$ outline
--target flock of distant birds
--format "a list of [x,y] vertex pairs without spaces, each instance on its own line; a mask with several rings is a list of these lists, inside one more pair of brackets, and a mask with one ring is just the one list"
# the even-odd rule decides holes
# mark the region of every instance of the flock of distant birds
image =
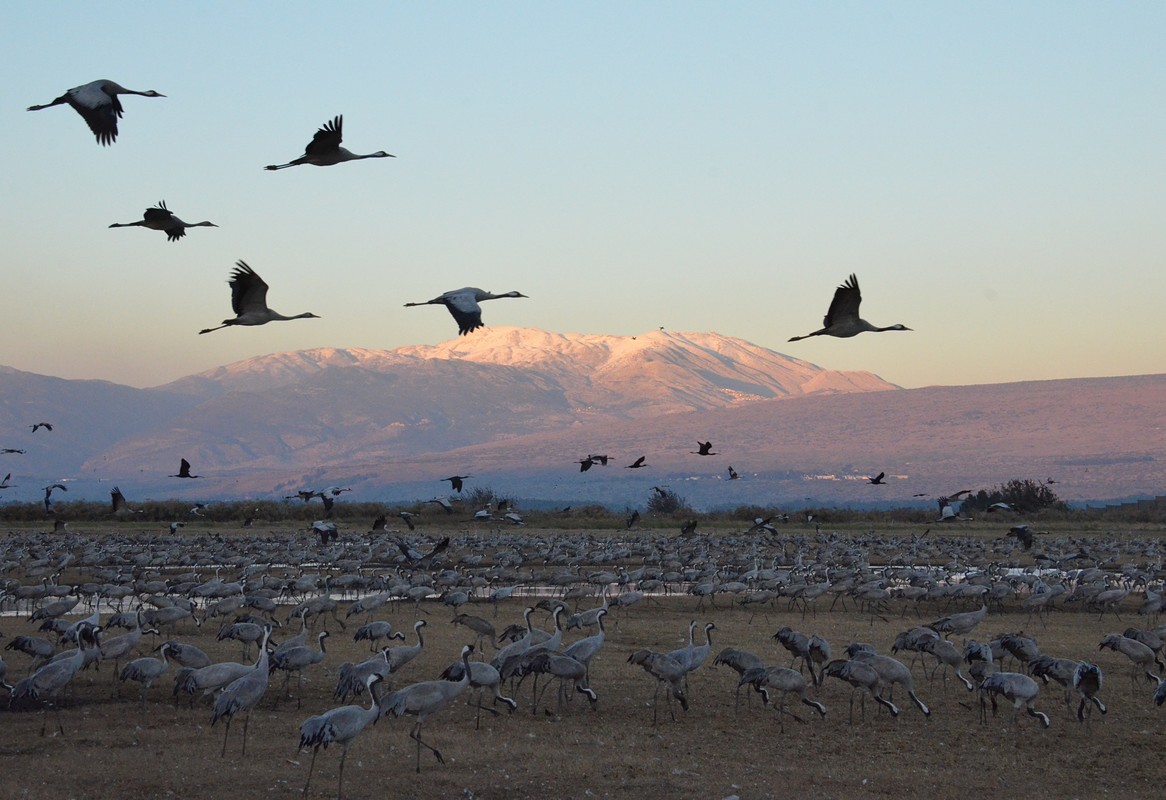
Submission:
[[[70,89],[49,103],[30,106],[28,110],[35,111],[66,104],[83,118],[101,145],[112,145],[118,137],[118,121],[124,114],[119,96],[166,97],[156,91],[136,91],[109,80],[98,80]],[[217,326],[201,329],[199,335],[234,326],[256,326],[270,322],[319,317],[310,311],[287,317],[267,305],[268,283],[243,260],[239,260],[230,275],[231,306],[235,316],[224,320]],[[902,324],[879,328],[859,316],[861,293],[856,276],[852,274],[835,292],[821,328],[803,336],[791,337],[790,342],[815,336],[852,337],[860,333],[911,330]],[[356,154],[343,147],[343,116],[337,116],[319,128],[301,156],[285,164],[266,166],[267,170],[276,171],[300,165],[330,166],[349,161],[396,156],[383,150],[365,154]],[[459,335],[466,335],[483,326],[480,302],[494,299],[527,297],[518,291],[496,294],[474,287],[466,287],[444,293],[428,301],[405,303],[406,307],[443,304],[457,323]],[[110,227],[143,227],[164,232],[170,242],[180,241],[191,227],[218,227],[210,221],[188,223],[177,217],[162,200],[155,206],[146,209],[141,220],[125,223],[112,223]],[[580,473],[597,464],[607,465],[607,456],[590,455],[578,461]],[[179,473],[170,477],[192,478],[189,464],[184,458]],[[699,442],[698,456],[714,455],[710,442]],[[633,469],[646,467],[646,457],[641,457],[627,467]],[[729,465],[729,480],[739,479],[739,474]],[[4,449],[2,453],[19,453],[14,449]],[[882,483],[881,474],[870,483]],[[46,511],[50,507],[46,493]]]
[[[100,145],[112,145],[118,136],[118,122],[124,111],[119,95],[136,95],[156,98],[165,96],[154,90],[142,91],[128,89],[111,80],[96,80],[69,90],[49,103],[30,106],[28,111],[37,111],[59,105],[69,105],[84,119]],[[221,325],[199,331],[203,334],[229,326],[256,326],[269,322],[318,317],[310,312],[287,317],[271,309],[266,302],[268,285],[241,259],[229,279],[234,317],[223,321]],[[858,316],[861,294],[856,276],[852,274],[835,292],[821,329],[802,336],[791,337],[790,342],[816,336],[851,337],[864,332],[902,331],[911,329],[901,324],[884,327],[876,326]],[[336,116],[318,129],[300,157],[282,165],[268,165],[264,169],[274,171],[301,165],[331,166],[348,161],[396,157],[382,150],[366,154],[356,154],[343,147],[343,116]],[[420,303],[405,303],[406,307],[434,304],[445,306],[457,322],[460,336],[482,327],[480,302],[491,299],[527,297],[516,290],[498,295],[473,287],[464,287]],[[128,223],[112,223],[110,227],[138,226],[164,232],[170,241],[179,241],[192,227],[218,227],[210,222],[186,223],[171,212],[163,201],[145,211],[141,220]]]
[[[653,682],[652,723],[659,724],[661,692],[672,720],[694,699],[689,677],[705,663],[732,669],[737,692],[749,688],[774,708],[781,729],[787,717],[806,723],[786,706],[792,700],[825,718],[831,697],[822,687],[830,677],[850,691],[850,724],[855,724],[856,699],[864,722],[866,698],[895,718],[901,714],[892,692],[900,688],[925,717],[933,713],[914,680],[917,659],[928,677],[950,672],[970,692],[978,690],[981,723],[1000,700],[1049,728],[1053,719],[1036,705],[1043,686],[1062,691],[1069,714],[1089,726],[1093,710],[1107,715],[1100,664],[1043,652],[1033,634],[1007,633],[980,641],[969,639],[1001,606],[1000,587],[1013,592],[1017,609],[1045,615],[1056,597],[1114,617],[1134,586],[1144,581],[1149,614],[1162,612],[1161,570],[1136,568],[1133,562],[1161,557],[1154,539],[1097,541],[1091,561],[1129,563],[1116,573],[1094,567],[1060,574],[1062,594],[1053,591],[1050,569],[1011,574],[996,562],[1003,552],[981,541],[870,541],[868,553],[895,563],[894,553],[909,545],[927,562],[954,558],[952,567],[874,566],[855,558],[854,541],[833,535],[801,542],[792,558],[774,543],[733,535],[716,542],[668,537],[624,540],[579,535],[551,538],[515,534],[497,537],[460,536],[452,546],[449,537],[427,554],[375,539],[335,547],[319,559],[333,566],[325,576],[274,566],[308,559],[308,551],[285,539],[201,537],[194,542],[158,538],[130,572],[102,565],[137,547],[126,537],[56,539],[51,545],[11,536],[0,548],[0,565],[29,581],[6,580],[0,602],[14,604],[59,641],[28,635],[13,636],[5,649],[30,656],[28,675],[10,684],[0,659],[0,683],[8,688],[13,707],[39,701],[44,735],[51,712],[62,735],[61,699],[87,665],[112,661],[120,681],[139,683],[141,704],[175,662],[174,695],[210,698],[212,724],[224,723],[221,753],[225,757],[231,723],[242,716],[244,756],[251,714],[266,699],[274,707],[290,695],[289,681],[328,660],[327,622],[366,617],[353,639],[368,642],[372,656],[336,666],[334,698],[342,704],[367,692],[366,704],[340,705],[304,719],[298,729],[300,749],[313,751],[304,791],[310,788],[316,752],[334,745],[341,748],[337,795],[343,795],[344,764],[349,747],[370,724],[385,716],[411,717],[418,773],[424,748],[444,762],[441,751],[423,735],[425,722],[463,698],[480,713],[517,708],[518,685],[533,680],[532,712],[542,704],[537,682],[558,686],[557,714],[563,715],[572,696],[583,695],[597,709],[603,686],[592,682],[593,663],[600,651],[645,671]],[[714,622],[687,624],[687,644],[664,653],[609,635],[604,620],[634,607],[646,614],[668,584],[685,585],[699,612],[714,596],[733,597],[733,613],[761,613],[785,599],[805,617],[811,603],[827,594],[859,603],[863,613],[883,619],[893,601],[917,608],[973,600],[980,608],[950,613],[900,632],[882,651],[863,641],[831,646],[825,637],[783,626],[767,640],[788,652],[788,665],[735,644],[713,653]],[[451,621],[475,634],[441,676],[388,688],[424,648],[424,618],[412,624],[416,644],[390,645],[405,635],[374,614],[392,602],[442,602],[457,614]],[[1132,684],[1154,681],[1153,704],[1166,704],[1165,627],[1105,634],[1097,646],[1127,660]],[[215,661],[191,642],[171,637],[152,655],[134,658],[145,636],[183,624],[226,619],[215,639],[242,643],[244,662]],[[562,588],[563,594],[524,608],[522,621],[499,634],[490,620],[467,613],[476,604],[499,606],[532,581]],[[163,578],[162,571],[192,549],[238,573],[206,580],[195,570]],[[84,596],[96,606],[89,618],[68,622]],[[531,617],[538,608],[550,613],[551,630],[537,628]],[[300,626],[275,646],[272,624]],[[135,609],[102,618],[101,600]],[[55,582],[66,568],[80,571],[76,586]],[[594,598],[599,592],[601,605],[573,610],[567,602]],[[641,564],[633,571],[598,567],[604,563]],[[271,686],[271,674],[285,672],[282,693]],[[352,591],[345,610],[333,590]],[[77,556],[103,553],[109,558],[82,561]],[[771,568],[764,548],[775,547]],[[1030,588],[1022,602],[1014,589]],[[567,641],[575,628],[584,636]]]

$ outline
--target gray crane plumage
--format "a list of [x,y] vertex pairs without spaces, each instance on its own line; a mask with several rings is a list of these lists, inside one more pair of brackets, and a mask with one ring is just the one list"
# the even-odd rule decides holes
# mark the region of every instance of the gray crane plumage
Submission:
[[409,736],[417,742],[416,772],[420,774],[420,754],[422,745],[430,750],[441,764],[445,762],[441,752],[421,739],[422,723],[448,705],[469,687],[470,675],[469,657],[474,648],[468,644],[462,648],[461,655],[464,671],[462,678],[458,681],[434,680],[412,684],[389,694],[380,700],[378,718],[391,714],[396,717],[413,716],[418,720]]
[[321,747],[326,749],[333,744],[341,746],[337,795],[338,800],[343,797],[343,771],[348,750],[354,740],[370,723],[375,722],[379,714],[378,699],[375,694],[374,686],[383,679],[380,675],[372,674],[365,677],[364,685],[370,696],[370,704],[368,708],[356,705],[347,705],[331,709],[323,714],[308,718],[300,726],[299,751],[311,746],[312,756],[308,774],[303,793],[306,798],[310,786],[316,755]]
[[148,97],[166,97],[154,90],[142,91],[127,89],[112,81],[105,79],[100,79],[68,90],[65,94],[48,103],[28,107],[28,111],[36,111],[62,104],[68,104],[81,116],[94,134],[98,143],[104,146],[114,143],[118,135],[118,119],[123,116],[123,108],[117,95],[132,94]]
[[465,287],[460,289],[448,291],[430,301],[405,303],[405,307],[412,307],[430,304],[444,305],[458,324],[459,335],[466,335],[483,326],[481,309],[479,303],[485,300],[507,298],[523,298],[528,297],[516,291],[496,295],[476,287]]
[[211,720],[212,727],[221,719],[225,718],[226,722],[221,757],[225,757],[225,751],[231,722],[238,713],[245,713],[242,749],[242,754],[246,756],[246,744],[251,713],[261,700],[269,685],[269,660],[266,645],[271,632],[269,627],[265,632],[261,643],[259,659],[250,671],[229,684],[215,700]]
[[168,670],[168,662],[167,657],[170,645],[164,643],[159,650],[160,658],[147,657],[135,659],[126,664],[121,671],[119,677],[122,682],[132,680],[142,684],[140,696],[143,711],[145,708],[146,694],[157,679],[161,677]]

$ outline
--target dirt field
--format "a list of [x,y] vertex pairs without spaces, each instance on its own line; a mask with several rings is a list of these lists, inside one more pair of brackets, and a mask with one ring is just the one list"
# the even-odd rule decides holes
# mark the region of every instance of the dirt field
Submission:
[[[609,618],[607,642],[593,664],[591,684],[600,697],[594,712],[580,694],[559,714],[552,688],[532,715],[530,680],[517,691],[518,711],[482,717],[481,730],[474,730],[474,710],[457,701],[425,724],[423,737],[444,752],[444,765],[423,750],[420,776],[414,772],[415,748],[408,735],[414,720],[385,718],[362,733],[351,748],[345,771],[345,796],[353,798],[588,798],[633,796],[647,798],[887,797],[1096,797],[1120,792],[1133,798],[1159,792],[1166,776],[1161,754],[1166,746],[1166,711],[1149,702],[1154,687],[1144,679],[1134,687],[1126,657],[1097,647],[1104,634],[1127,626],[1152,627],[1150,620],[1123,613],[1123,619],[1063,611],[1030,628],[1045,653],[1095,661],[1105,669],[1108,713],[1083,726],[1067,711],[1059,686],[1045,687],[1036,706],[1053,717],[1050,729],[1003,706],[999,717],[979,723],[977,697],[954,680],[930,682],[916,666],[916,687],[933,712],[927,719],[897,689],[898,719],[868,702],[865,721],[847,722],[850,687],[830,678],[814,696],[829,709],[824,720],[806,706],[790,704],[802,721],[786,718],[782,733],[776,712],[745,691],[739,709],[733,708],[737,673],[711,661],[725,645],[753,650],[769,664],[789,665],[789,657],[771,636],[783,625],[826,637],[838,657],[848,642],[868,642],[887,654],[896,633],[945,613],[937,609],[880,619],[840,611],[803,615],[784,608],[753,618],[723,597],[698,612],[696,597],[681,596],[640,604]],[[175,667],[155,685],[143,714],[133,684],[111,698],[110,666],[80,674],[62,715],[66,735],[58,736],[50,714],[48,736],[40,737],[41,713],[0,711],[0,798],[276,798],[301,796],[311,752],[295,752],[302,720],[338,705],[331,697],[339,664],[369,657],[367,642],[354,643],[355,616],[344,632],[330,619],[326,661],[306,673],[303,696],[272,707],[284,680],[275,672],[267,697],[251,719],[247,756],[240,754],[241,718],[231,728],[226,758],[220,758],[224,726],[211,727],[209,704],[175,707],[170,695]],[[672,722],[661,699],[660,724],[652,726],[653,679],[626,657],[641,646],[664,651],[682,646],[692,618],[714,624],[712,654],[690,679],[690,709]],[[449,623],[450,609],[430,602],[423,653],[394,677],[393,688],[437,677],[474,635]],[[215,642],[216,624],[182,630],[176,638],[196,644],[217,660],[240,660],[238,642]],[[318,755],[309,797],[335,796],[339,750],[335,747]],[[461,609],[490,619],[499,630],[520,619],[528,598],[513,598],[494,610],[484,602]],[[973,635],[980,640],[1025,627],[1025,613],[993,613]],[[384,608],[373,616],[408,632],[418,615],[410,604]],[[4,650],[10,683],[26,674],[27,656]],[[0,620],[5,637],[36,632],[23,616]],[[537,611],[534,624],[549,628],[546,612]],[[145,637],[142,650],[158,646]]]

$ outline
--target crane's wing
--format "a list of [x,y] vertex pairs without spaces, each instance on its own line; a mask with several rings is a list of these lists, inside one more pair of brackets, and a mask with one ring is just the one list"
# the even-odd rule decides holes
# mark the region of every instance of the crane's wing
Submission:
[[483,326],[481,315],[481,309],[473,294],[464,290],[445,295],[444,303],[459,326],[459,335],[465,335]]
[[98,84],[89,84],[69,92],[69,104],[82,116],[100,144],[104,146],[115,142],[118,134],[117,121],[123,114],[123,109],[117,96],[109,94]]
[[149,222],[157,222],[162,223],[170,221],[174,218],[172,212],[169,211],[164,201],[160,201],[156,206],[147,208],[143,214],[144,221]]
[[240,260],[229,281],[232,292],[232,309],[238,315],[253,311],[263,311],[267,310],[266,297],[269,286],[246,263]]
[[823,322],[824,328],[829,328],[833,324],[845,318],[858,319],[861,300],[861,294],[855,273],[851,274],[848,280],[836,289],[834,296]]
[[331,121],[324,124],[315,134],[312,141],[305,147],[305,155],[311,156],[318,155],[334,151],[339,147],[342,141],[342,115],[336,117]]

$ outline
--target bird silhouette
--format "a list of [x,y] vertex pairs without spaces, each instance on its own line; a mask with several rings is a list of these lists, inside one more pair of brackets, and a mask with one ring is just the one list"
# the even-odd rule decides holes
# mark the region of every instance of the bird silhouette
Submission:
[[868,477],[868,482],[873,485],[885,485],[885,472],[881,472],[877,475],[872,477]]
[[587,472],[595,463],[590,456],[577,462],[580,466],[580,472]]
[[864,332],[903,331],[911,329],[901,324],[884,327],[875,326],[859,316],[859,307],[862,299],[856,275],[852,274],[848,280],[836,289],[834,297],[824,318],[822,328],[806,335],[790,337],[789,341],[793,342],[815,336],[825,335],[843,338],[852,337]]
[[731,465],[728,467],[729,479],[731,480],[735,480],[739,479],[739,475],[734,469]]
[[444,481],[450,481],[452,490],[461,493],[463,486],[463,481],[473,476],[471,475],[465,475],[463,476],[457,475],[456,475],[440,479]]
[[127,89],[112,81],[101,79],[70,89],[63,95],[46,104],[29,106],[27,110],[36,111],[62,104],[67,104],[80,114],[96,137],[98,143],[104,146],[114,143],[118,135],[118,119],[123,116],[123,108],[117,95],[132,94],[148,97],[166,97],[154,90],[140,91]]
[[241,325],[248,326],[262,325],[272,321],[284,321],[303,318],[319,318],[315,314],[308,312],[289,317],[274,311],[267,306],[266,299],[268,284],[243,261],[239,260],[236,267],[229,280],[232,293],[232,308],[236,314],[236,318],[224,320],[221,325],[199,331],[200,335],[231,326]]
[[645,463],[646,459],[646,456],[641,456],[625,468],[636,469],[645,467],[650,466]]
[[167,207],[164,201],[160,201],[157,206],[147,208],[143,213],[143,219],[129,223],[112,223],[107,227],[114,228],[138,226],[165,232],[169,241],[174,242],[186,236],[186,229],[192,227],[219,227],[208,220],[196,223],[187,223],[175,216]]
[[31,430],[35,433],[39,428],[45,428],[46,430],[51,432],[53,428],[52,424],[45,422],[41,422],[30,425]]
[[134,513],[140,513],[140,510],[130,509],[124,496],[118,487],[116,486],[110,491],[111,497],[112,512],[115,514],[122,511],[131,511]]
[[195,475],[191,474],[191,467],[189,462],[184,457],[180,461],[180,468],[178,474],[169,475],[169,477],[184,478],[188,479],[201,478],[201,475]]
[[445,305],[459,326],[459,335],[466,335],[483,326],[479,303],[485,300],[507,298],[523,298],[528,297],[514,290],[504,294],[496,295],[478,288],[466,287],[446,292],[440,296],[429,301],[405,303],[405,307],[412,307],[433,304]]
[[367,154],[355,154],[345,148],[341,147],[342,137],[343,116],[339,115],[319,128],[305,149],[304,155],[285,164],[265,166],[266,170],[273,171],[304,164],[319,166],[329,166],[348,161],[373,158],[396,157],[382,150]]
[[693,454],[704,456],[718,455],[716,453],[711,451],[712,446],[711,441],[701,442],[698,441],[698,451],[689,451]]

